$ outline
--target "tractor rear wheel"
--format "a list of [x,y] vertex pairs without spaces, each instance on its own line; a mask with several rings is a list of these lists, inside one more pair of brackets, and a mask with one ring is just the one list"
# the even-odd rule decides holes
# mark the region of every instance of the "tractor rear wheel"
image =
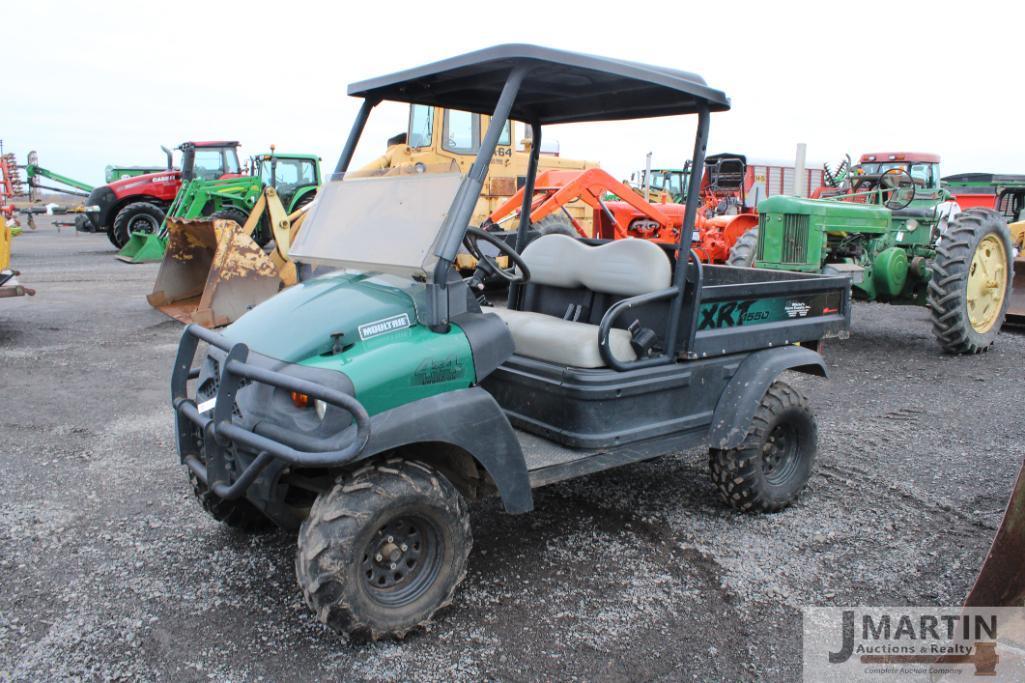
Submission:
[[987,350],[992,344],[1004,321],[1009,300],[1008,294],[1013,276],[1012,248],[1009,230],[1003,217],[991,209],[969,208],[951,218],[947,229],[938,241],[932,268],[933,274],[928,286],[928,304],[932,313],[933,331],[944,351],[951,353],[977,353]]
[[133,233],[154,234],[158,232],[165,216],[164,211],[157,205],[142,201],[128,204],[118,212],[115,218],[109,235],[114,245],[120,249],[127,243]]
[[809,479],[817,450],[817,429],[814,416],[805,397],[786,382],[775,381],[762,398],[743,442],[734,449],[709,449],[709,464],[711,477],[723,500],[738,510],[749,512],[775,512],[783,509],[795,501]]
[[754,263],[758,238],[758,228],[754,227],[747,230],[734,244],[731,248],[726,263],[729,266],[750,268],[754,267]]
[[464,577],[472,540],[466,503],[450,482],[436,470],[420,462],[396,459],[366,467],[347,477],[317,498],[299,532],[295,571],[307,605],[331,628],[356,640],[400,639],[451,602],[455,590]]

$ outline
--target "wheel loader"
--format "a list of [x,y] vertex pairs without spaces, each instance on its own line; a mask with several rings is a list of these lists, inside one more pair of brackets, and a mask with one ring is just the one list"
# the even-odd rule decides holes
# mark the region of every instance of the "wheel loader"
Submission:
[[[167,222],[167,244],[152,292],[146,301],[166,315],[186,323],[194,323],[211,328],[229,324],[257,304],[297,281],[296,267],[286,254],[305,217],[310,201],[296,201],[295,195],[288,197],[295,211],[289,215],[277,190],[271,186],[265,186],[248,214],[232,208],[203,218],[168,217]],[[264,231],[272,241],[265,252],[263,245],[269,240],[259,237]],[[312,202],[313,194],[306,195]]]
[[[163,260],[167,243],[166,216],[189,219],[205,216],[231,219],[243,224],[251,208],[256,203],[265,185],[276,188],[286,208],[291,211],[312,200],[321,182],[319,157],[308,154],[286,154],[275,152],[272,144],[270,152],[251,158],[247,174],[214,177],[210,174],[181,174],[184,179],[165,215],[158,220],[159,212],[152,212],[152,221],[147,229],[131,233],[130,238],[118,253],[117,258],[127,263],[143,263]],[[270,239],[270,233],[265,225],[255,237],[263,243]]]

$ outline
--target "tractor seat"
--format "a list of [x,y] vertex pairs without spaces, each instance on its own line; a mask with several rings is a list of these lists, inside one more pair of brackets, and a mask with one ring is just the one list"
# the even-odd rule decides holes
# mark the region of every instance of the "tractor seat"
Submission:
[[[670,287],[671,264],[665,252],[653,242],[630,238],[596,246],[589,246],[567,235],[551,234],[536,239],[524,250],[522,257],[532,274],[528,287],[540,285],[568,289],[583,289],[623,297],[634,296]],[[495,313],[505,322],[513,339],[516,353],[522,356],[578,368],[597,368],[606,367],[598,349],[599,325],[567,320],[539,312],[495,309]],[[616,358],[625,361],[636,360],[636,354],[631,344],[631,333],[625,329],[613,328],[610,332],[610,348]]]

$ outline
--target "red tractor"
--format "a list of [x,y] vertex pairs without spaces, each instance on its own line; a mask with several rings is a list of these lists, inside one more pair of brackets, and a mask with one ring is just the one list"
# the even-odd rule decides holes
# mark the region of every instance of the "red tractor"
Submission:
[[[531,204],[531,222],[540,233],[558,232],[596,239],[621,239],[631,237],[667,243],[677,243],[684,220],[685,205],[667,202],[653,203],[646,201],[635,191],[598,167],[581,171],[550,170],[537,175],[534,197]],[[701,202],[696,219],[692,247],[704,262],[724,263],[735,241],[758,222],[757,214],[745,205],[744,186],[746,163],[742,155],[722,154],[707,158],[701,186]],[[496,224],[519,210],[522,205],[524,192],[522,188],[491,215],[490,222]],[[589,225],[566,208],[575,201],[582,201],[594,211]]]
[[177,148],[182,154],[180,170],[172,166],[171,152],[165,148],[168,158],[168,170],[121,179],[94,189],[86,202],[86,214],[96,230],[106,230],[109,239],[119,249],[124,246],[132,233],[153,233],[159,230],[166,211],[177,194],[183,182],[193,178],[214,179],[238,177],[242,174],[237,152],[239,143],[235,141],[184,142]]

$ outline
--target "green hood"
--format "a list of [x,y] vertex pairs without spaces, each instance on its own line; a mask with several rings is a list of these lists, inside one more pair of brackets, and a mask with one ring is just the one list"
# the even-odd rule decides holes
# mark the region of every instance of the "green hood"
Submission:
[[410,324],[416,325],[416,312],[410,289],[416,285],[408,280],[381,275],[335,272],[304,282],[283,291],[252,309],[224,330],[223,335],[232,342],[244,342],[254,351],[279,360],[294,363],[330,350],[333,343],[331,335],[343,332],[342,345],[360,341],[359,326],[406,314]]

